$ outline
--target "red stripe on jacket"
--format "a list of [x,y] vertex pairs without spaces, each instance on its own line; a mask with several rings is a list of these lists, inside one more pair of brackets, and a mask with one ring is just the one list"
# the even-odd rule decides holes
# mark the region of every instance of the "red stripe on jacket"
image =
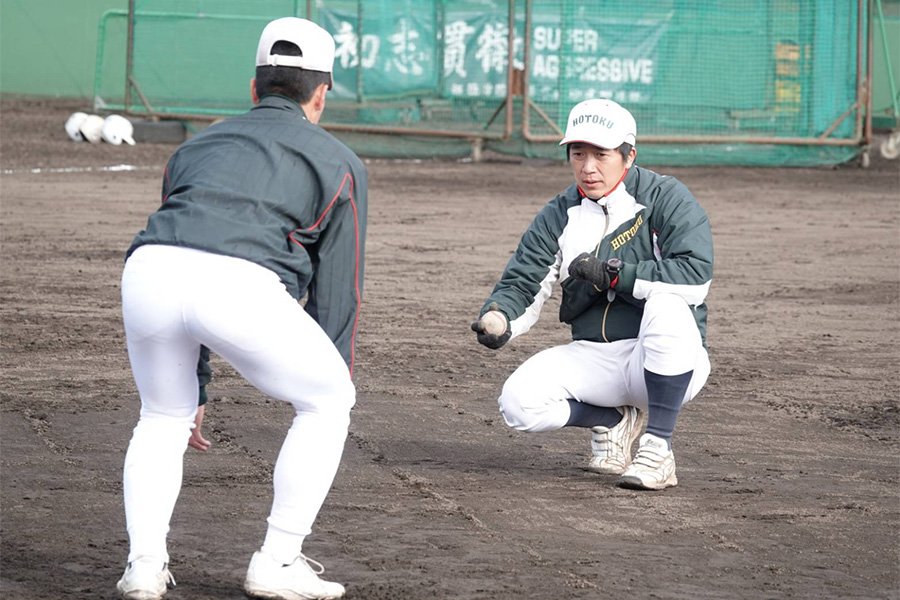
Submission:
[[352,378],[355,356],[355,339],[358,326],[359,314],[361,306],[361,295],[359,287],[359,238],[358,215],[357,208],[353,196],[354,181],[350,173],[346,173],[338,190],[332,200],[317,220],[315,224],[308,228],[296,230],[289,235],[289,239],[303,248],[303,244],[294,238],[294,233],[310,231],[318,227],[337,201],[348,179],[350,183],[349,192],[349,199],[353,210],[355,235],[355,255],[354,288],[357,304],[353,328],[351,336],[351,357],[349,369]]

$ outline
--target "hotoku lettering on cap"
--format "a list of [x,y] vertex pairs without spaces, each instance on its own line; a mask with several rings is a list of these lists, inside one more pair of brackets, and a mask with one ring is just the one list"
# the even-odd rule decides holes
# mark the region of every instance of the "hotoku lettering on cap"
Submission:
[[605,125],[606,127],[611,129],[615,125],[614,121],[610,120],[603,116],[594,114],[592,115],[580,115],[572,120],[572,125],[575,126],[588,123],[598,125],[596,126],[601,126]]

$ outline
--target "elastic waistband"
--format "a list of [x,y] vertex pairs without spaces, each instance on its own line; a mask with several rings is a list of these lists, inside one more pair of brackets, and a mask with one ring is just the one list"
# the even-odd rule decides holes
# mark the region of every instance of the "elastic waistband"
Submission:
[[251,274],[280,281],[279,276],[273,271],[261,265],[245,259],[188,247],[159,244],[147,244],[136,248],[129,258],[127,262],[173,265],[181,271],[190,270],[196,270],[197,276],[215,274],[226,276],[239,273],[245,276]]

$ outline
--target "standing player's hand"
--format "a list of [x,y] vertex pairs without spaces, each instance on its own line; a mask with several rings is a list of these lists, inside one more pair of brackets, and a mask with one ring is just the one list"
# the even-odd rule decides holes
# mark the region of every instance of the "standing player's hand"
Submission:
[[602,261],[592,254],[587,252],[583,252],[572,261],[568,268],[569,275],[574,278],[585,280],[594,285],[598,291],[606,291],[610,286],[611,281],[607,266],[606,261]]
[[488,312],[484,313],[481,318],[471,324],[471,328],[477,335],[478,342],[491,349],[498,349],[504,345],[511,337],[506,317],[499,310],[497,303],[491,303]]
[[201,431],[201,426],[204,418],[205,410],[205,405],[199,405],[195,420],[195,426],[191,431],[191,435],[188,441],[188,445],[198,450],[205,451],[211,446],[211,442],[204,438]]

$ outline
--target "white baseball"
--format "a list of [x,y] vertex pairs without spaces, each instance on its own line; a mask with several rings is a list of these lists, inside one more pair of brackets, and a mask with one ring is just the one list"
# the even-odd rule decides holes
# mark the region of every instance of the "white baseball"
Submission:
[[507,328],[506,318],[499,311],[489,311],[483,315],[481,320],[485,333],[496,335],[501,335],[505,333]]

